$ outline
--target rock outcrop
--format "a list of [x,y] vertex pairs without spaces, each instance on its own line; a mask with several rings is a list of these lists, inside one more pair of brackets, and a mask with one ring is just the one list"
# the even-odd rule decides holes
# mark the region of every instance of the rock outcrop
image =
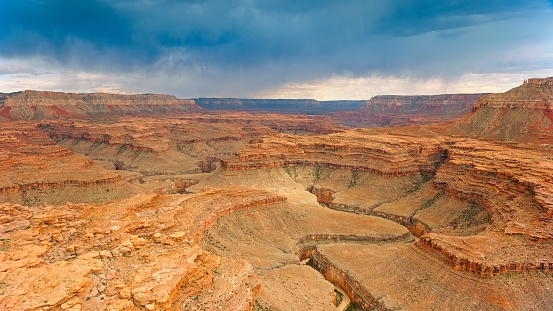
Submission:
[[405,96],[397,95],[384,95],[376,96],[367,101],[361,111],[376,113],[420,114],[429,115],[451,115],[452,117],[456,115],[462,115],[470,112],[474,104],[486,93],[478,93],[476,94],[458,94],[426,95]]
[[0,308],[8,310],[25,310],[41,308],[58,308],[73,310],[177,310],[250,310],[260,287],[250,263],[218,257],[202,250],[199,245],[204,232],[222,215],[238,210],[284,202],[285,198],[264,191],[247,189],[215,190],[197,194],[177,196],[139,195],[120,202],[101,205],[88,204],[32,207],[8,204],[0,205],[1,228],[0,261]]
[[[8,203],[0,204],[0,310],[243,310],[272,308],[317,309],[332,310],[336,298],[331,285],[297,260],[310,258],[311,265],[347,294],[358,307],[384,309],[545,309],[553,302],[547,290],[553,285],[550,274],[553,270],[553,143],[551,109],[553,78],[531,79],[507,93],[483,96],[469,115],[449,124],[396,128],[344,130],[328,122],[332,117],[218,112],[208,114],[75,119],[71,120],[11,121],[0,123],[0,193],[4,196],[41,190],[50,192],[123,183],[134,190],[106,203],[25,206]],[[430,98],[379,97],[370,104],[375,114],[410,113],[444,119],[444,113],[454,113],[472,94]],[[60,94],[27,95],[48,110],[70,118],[87,114],[52,104]],[[12,103],[0,107],[0,118],[5,121],[30,108],[10,94],[0,94],[0,100]],[[147,95],[139,100],[140,105],[161,113],[172,98],[158,97],[150,108]],[[64,98],[76,110],[82,95],[71,94]],[[94,106],[109,108],[99,97],[86,98]],[[44,108],[36,108],[37,114],[21,114],[42,119]],[[307,297],[309,286],[313,286],[312,297]],[[114,102],[125,100],[112,95]]]
[[[432,232],[430,227],[421,222],[415,234],[421,237],[420,246],[437,252],[456,269],[463,270],[483,276],[490,276],[509,272],[538,270],[549,271],[553,260],[547,253],[552,251],[548,242],[553,238],[553,189],[551,147],[547,144],[525,144],[527,136],[519,135],[517,143],[488,142],[470,138],[470,132],[455,136],[441,135],[459,129],[459,124],[475,118],[484,108],[514,111],[525,109],[534,113],[544,113],[549,107],[551,89],[549,79],[533,80],[502,95],[489,95],[482,98],[472,114],[458,122],[447,125],[387,130],[353,130],[321,136],[299,137],[291,135],[276,135],[268,136],[254,142],[234,156],[222,160],[222,166],[228,170],[268,169],[275,167],[306,166],[324,166],[342,170],[366,171],[386,177],[407,176],[422,172],[430,173],[433,188],[459,200],[485,207],[489,215],[489,223],[486,230],[473,236],[450,236]],[[313,187],[311,191],[316,194],[320,202],[338,208],[342,205],[332,202],[335,192]],[[412,217],[395,215],[380,211],[366,211],[371,214],[395,220],[406,225],[415,225]],[[472,215],[470,210],[463,216],[467,221],[478,212]],[[520,124],[501,124],[500,125],[520,128]],[[513,251],[505,251],[506,245],[513,245]],[[494,241],[494,247],[487,246],[485,241]],[[549,138],[553,132],[541,132]],[[483,127],[492,125],[484,122]]]
[[447,132],[456,135],[467,135],[493,141],[518,142],[524,142],[542,144],[553,144],[553,77],[540,79],[530,79],[520,86],[500,94],[492,94],[484,96],[476,103],[472,112],[447,128]]

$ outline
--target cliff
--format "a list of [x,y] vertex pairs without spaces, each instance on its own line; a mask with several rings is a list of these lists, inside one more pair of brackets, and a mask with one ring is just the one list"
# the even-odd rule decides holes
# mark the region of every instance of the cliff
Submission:
[[445,155],[444,151],[440,146],[440,140],[417,137],[402,137],[384,134],[374,133],[369,130],[358,129],[322,136],[298,136],[278,134],[261,138],[240,151],[234,156],[222,160],[221,165],[228,170],[269,169],[267,168],[304,165],[312,166],[319,165],[335,168],[370,172],[384,176],[408,176],[422,171],[433,172]]
[[485,94],[479,93],[477,94],[454,94],[432,95],[409,96],[395,95],[384,95],[376,96],[367,101],[361,109],[356,111],[340,112],[336,112],[331,115],[334,122],[347,127],[375,127],[402,126],[420,124],[445,123],[452,121],[470,112],[479,98]]
[[553,90],[553,77],[539,79],[529,79],[520,86],[500,94],[492,94],[484,96],[476,103],[471,113],[457,121],[448,128],[448,132],[457,135],[464,135],[497,141],[511,141],[539,143],[553,143]]
[[76,155],[69,149],[59,146],[34,124],[25,122],[0,123],[0,193],[11,193],[33,189],[42,189],[61,188],[69,185],[88,186],[111,183],[121,180],[120,175],[97,166],[90,158]]
[[376,96],[367,101],[365,105],[361,110],[362,111],[377,113],[406,113],[415,114],[438,115],[455,115],[453,114],[462,115],[470,112],[474,104],[482,96],[486,93],[479,93],[475,94],[454,94],[432,95],[409,96],[393,95],[384,95]]
[[474,106],[474,112],[483,107],[504,108],[515,109],[526,108],[547,110],[551,110],[553,107],[553,77],[546,78],[536,78],[525,80],[523,84],[504,93],[494,94],[490,94],[482,97]]
[[[287,200],[265,191],[247,189],[209,191],[196,195],[164,196],[152,194],[142,194],[120,201],[102,205],[89,204],[31,207],[0,203],[1,236],[0,269],[4,279],[0,310],[12,310],[61,309],[68,310],[251,310],[260,286],[251,264],[244,261],[220,257],[204,251],[199,245],[204,233],[219,217],[236,211],[270,205]],[[16,288],[29,288],[23,292]]]
[[0,117],[7,119],[32,119],[55,118],[78,118],[101,115],[156,114],[163,114],[202,110],[191,100],[184,100],[178,99],[174,96],[153,94],[129,95],[98,93],[79,94],[55,92],[27,91],[11,93],[0,96]]

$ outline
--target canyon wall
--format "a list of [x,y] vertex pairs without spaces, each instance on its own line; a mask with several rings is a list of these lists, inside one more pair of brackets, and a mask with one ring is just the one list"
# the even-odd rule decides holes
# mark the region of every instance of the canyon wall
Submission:
[[366,102],[362,108],[356,111],[352,111],[336,112],[331,114],[332,120],[336,123],[350,128],[365,127],[376,127],[403,126],[419,124],[427,124],[451,122],[468,113],[472,110],[473,106],[484,93],[476,94],[460,94],[426,95],[409,96],[397,95],[383,95],[375,96]]
[[74,154],[72,150],[60,146],[50,139],[36,124],[27,122],[0,123],[0,193],[11,193],[33,189],[43,189],[62,188],[66,186],[73,185],[84,187],[112,183],[123,179],[120,175],[96,166],[90,158]]
[[396,176],[406,176],[421,172],[434,172],[445,156],[445,151],[441,146],[439,139],[430,139],[415,137],[403,137],[388,135],[374,134],[367,130],[358,129],[324,136],[306,136],[302,137],[290,135],[277,134],[259,139],[238,152],[237,155],[223,159],[220,165],[228,170],[268,169],[274,167],[281,167],[303,165],[313,166],[322,165],[327,167],[369,172],[389,177]]
[[336,111],[353,110],[359,109],[363,106],[365,101],[361,100],[347,100],[325,101],[319,101],[312,99],[249,99],[227,98],[196,98],[194,100],[197,105],[203,108],[211,110],[227,110],[250,111],[256,111],[279,112],[288,114],[293,113],[320,114]]
[[553,144],[553,91],[553,77],[538,79],[530,79],[520,86],[503,93],[483,96],[475,105],[471,113],[457,121],[447,128],[447,133],[458,135],[467,135],[493,141],[518,142],[525,142],[547,144]]
[[30,90],[6,94],[0,98],[0,117],[6,119],[33,119],[56,118],[80,118],[94,116],[153,114],[163,114],[196,111],[202,110],[191,100],[184,100],[178,99],[174,96],[153,94],[129,95],[98,93],[79,94],[69,93],[33,91]]
[[478,93],[474,94],[454,94],[432,95],[416,95],[412,96],[392,95],[383,95],[375,96],[366,102],[361,111],[376,113],[393,113],[404,114],[408,113],[413,114],[436,115],[463,115],[471,111],[473,106],[485,93]]

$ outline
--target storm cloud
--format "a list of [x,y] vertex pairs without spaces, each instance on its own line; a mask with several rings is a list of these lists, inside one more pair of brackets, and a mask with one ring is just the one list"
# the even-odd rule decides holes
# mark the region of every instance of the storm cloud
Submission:
[[344,75],[353,78],[376,76],[453,79],[466,73],[478,74],[527,71],[553,68],[553,17],[552,2],[543,0],[511,1],[492,0],[486,1],[345,0],[291,1],[141,0],[82,1],[62,0],[2,0],[0,4],[0,59],[21,61],[38,60],[54,69],[110,75],[127,92],[165,92],[183,97],[204,96],[243,96],[288,83],[298,83]]

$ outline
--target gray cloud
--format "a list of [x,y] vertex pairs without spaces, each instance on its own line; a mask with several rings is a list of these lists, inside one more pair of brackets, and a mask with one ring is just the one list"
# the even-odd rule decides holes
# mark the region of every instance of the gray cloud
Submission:
[[0,58],[40,58],[63,70],[73,70],[118,75],[127,91],[165,92],[183,96],[238,96],[287,83],[295,83],[344,74],[356,77],[378,74],[382,75],[450,78],[468,72],[482,73],[533,68],[550,64],[553,59],[540,57],[512,58],[509,53],[527,45],[541,46],[544,55],[553,55],[553,16],[551,3],[545,0],[433,1],[398,0],[378,1],[349,0],[345,1],[237,1],[118,0],[110,1],[93,0],[83,1],[57,0],[3,0],[0,7]]

